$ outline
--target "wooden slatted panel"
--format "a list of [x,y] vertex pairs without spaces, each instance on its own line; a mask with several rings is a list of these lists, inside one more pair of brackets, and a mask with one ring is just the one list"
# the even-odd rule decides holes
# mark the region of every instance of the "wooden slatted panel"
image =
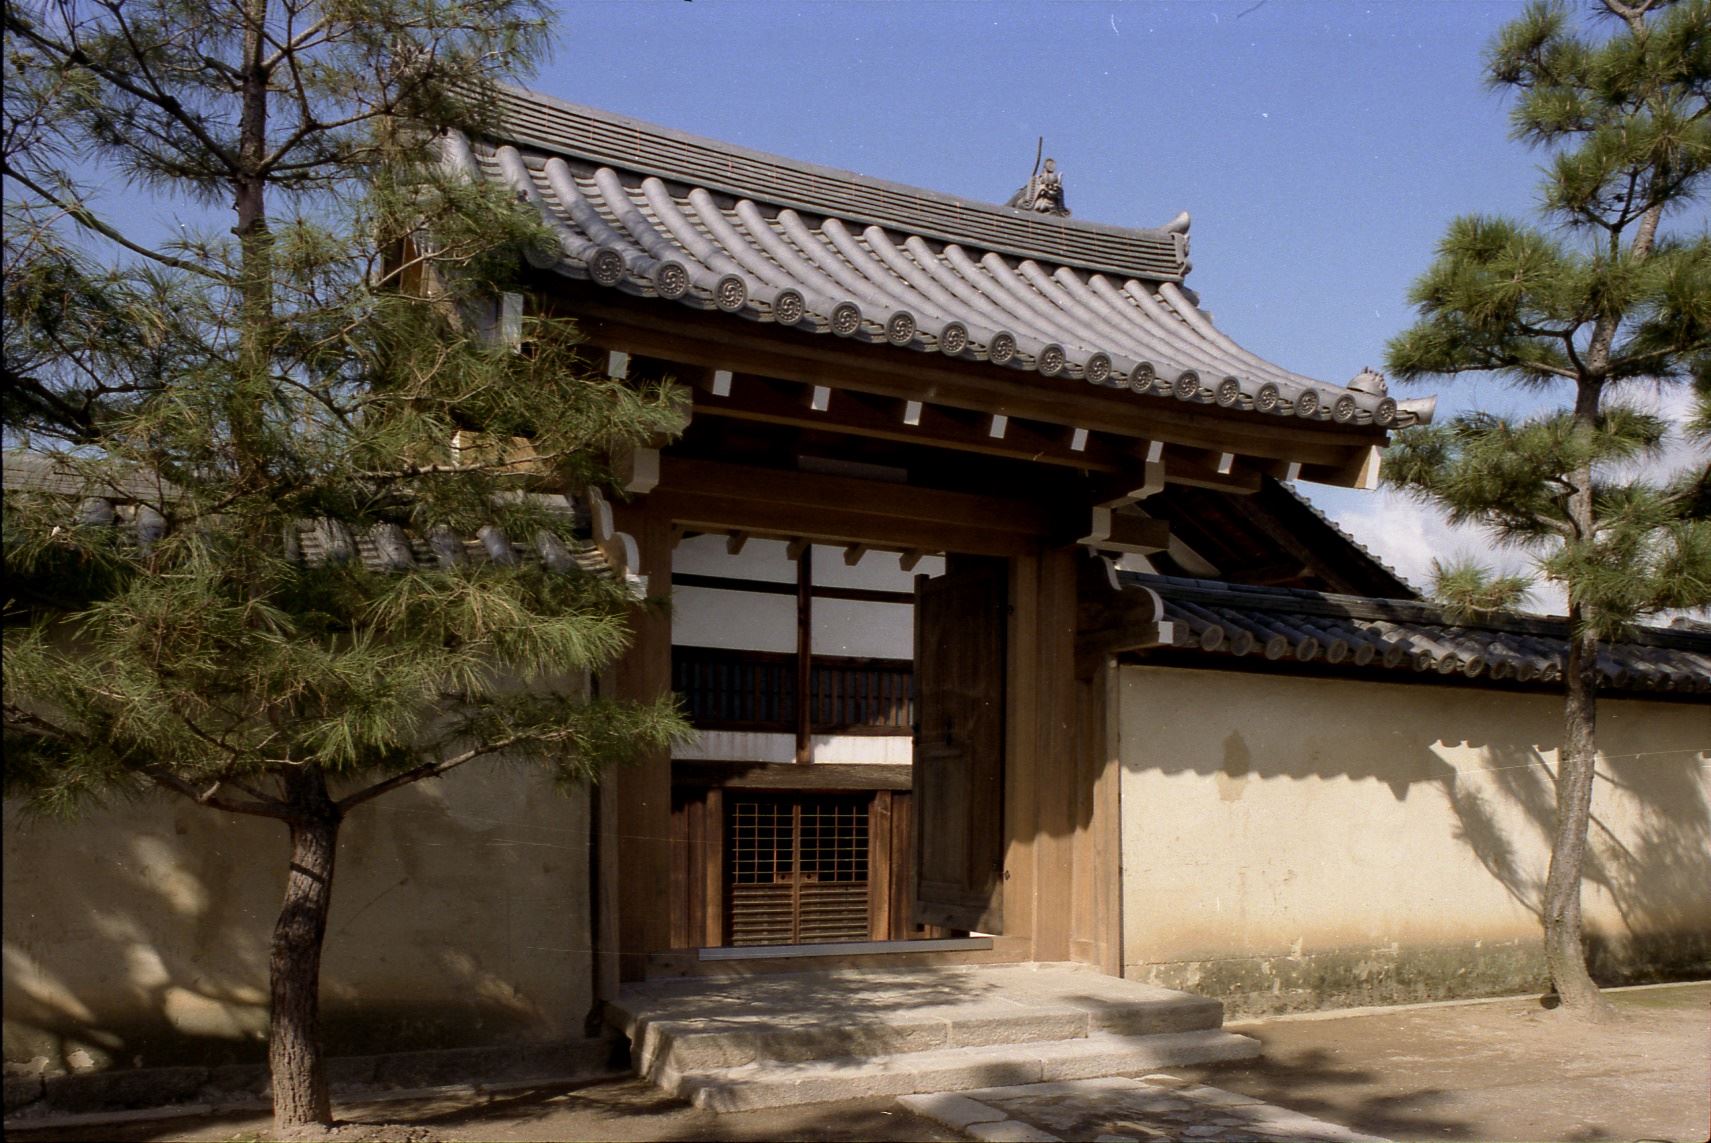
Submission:
[[[692,723],[702,729],[793,732],[795,725],[795,658],[792,654],[680,646],[673,648],[673,689],[683,696]],[[808,702],[813,731],[817,733],[900,735],[910,734],[913,718],[912,664],[907,660],[814,656],[811,665]]]
[[729,943],[733,946],[866,940],[870,931],[868,798],[797,795],[777,797],[730,797],[729,802]]

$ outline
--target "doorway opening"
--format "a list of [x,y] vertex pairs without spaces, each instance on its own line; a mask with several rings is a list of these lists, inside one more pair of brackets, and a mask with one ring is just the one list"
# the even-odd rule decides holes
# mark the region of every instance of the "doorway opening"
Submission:
[[[945,576],[946,558],[726,533],[682,535],[673,557],[673,684],[700,736],[673,755],[673,945],[678,949],[945,939],[977,927],[921,907],[918,853],[966,843],[970,828],[1001,829],[997,774],[989,797],[969,802],[993,819],[983,827],[946,823],[921,840],[915,732],[920,722],[917,592]],[[930,765],[946,761],[946,743],[971,722],[963,707],[951,722],[938,722]],[[981,672],[1004,675],[1002,641],[982,648]],[[942,798],[955,792],[927,776],[930,791]],[[990,717],[1002,723],[1001,700]]]

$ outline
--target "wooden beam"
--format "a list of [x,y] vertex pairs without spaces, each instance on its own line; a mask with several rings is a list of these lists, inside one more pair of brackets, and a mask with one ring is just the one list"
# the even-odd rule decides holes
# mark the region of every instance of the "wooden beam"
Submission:
[[628,298],[596,287],[554,277],[547,292],[551,310],[576,316],[584,333],[594,342],[677,362],[723,368],[915,401],[930,392],[936,404],[1137,438],[1156,439],[1251,457],[1300,461],[1305,466],[1345,466],[1371,446],[1385,444],[1388,434],[1377,426],[1354,427],[1197,404],[1089,386],[1075,379],[996,369],[987,364],[730,320],[729,316],[673,307],[669,323],[660,321],[660,302]]
[[728,534],[726,541],[726,547],[727,555],[732,556],[738,555],[744,547],[748,539],[748,534],[737,529]]
[[1132,463],[1128,450],[1106,439],[1085,434],[1079,450],[1058,428],[1004,417],[1002,430],[995,435],[993,417],[978,418],[916,399],[877,398],[863,393],[842,392],[829,409],[816,413],[799,385],[756,376],[744,376],[742,385],[734,394],[716,398],[708,389],[696,393],[696,415],[843,432],[849,435],[957,450],[1096,471],[1117,471]]
[[[745,592],[759,594],[795,595],[797,588],[795,582],[774,581],[691,573],[675,573],[673,579],[674,586]],[[816,599],[903,604],[912,603],[913,592],[876,589],[853,588],[815,584],[811,592]]]
[[675,761],[672,768],[673,780],[682,784],[731,789],[904,790],[912,789],[912,768],[908,765],[872,764],[836,764],[820,763],[802,769],[791,763],[730,762],[720,761]]
[[742,530],[749,533],[841,545],[857,542],[879,547],[1005,555],[1020,553],[1054,532],[1059,514],[1040,502],[898,485],[853,477],[752,467],[668,455],[662,458],[661,482],[650,497],[664,501],[661,509],[677,522],[702,531]]
[[787,545],[786,556],[790,561],[799,561],[809,549],[810,541],[803,538],[797,537],[791,539]]
[[1208,488],[1243,495],[1257,492],[1261,483],[1261,470],[1228,451],[1168,445],[1164,448],[1163,461],[1165,480],[1169,483]]
[[922,558],[927,554],[915,548],[901,553],[899,559],[899,568],[901,572],[907,573],[912,572]]
[[857,566],[868,549],[866,545],[860,544],[851,544],[846,547],[843,556],[843,561],[846,566],[852,567]]

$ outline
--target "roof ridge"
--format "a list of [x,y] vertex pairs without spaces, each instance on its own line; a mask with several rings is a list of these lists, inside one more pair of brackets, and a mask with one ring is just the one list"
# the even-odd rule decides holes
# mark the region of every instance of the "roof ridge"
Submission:
[[1158,281],[1181,281],[1189,271],[1187,234],[1165,227],[1135,228],[1048,215],[918,187],[760,151],[575,103],[513,85],[499,85],[499,128],[490,135],[679,182],[691,175],[696,185],[760,201],[902,230],[954,243],[976,238],[984,250]]

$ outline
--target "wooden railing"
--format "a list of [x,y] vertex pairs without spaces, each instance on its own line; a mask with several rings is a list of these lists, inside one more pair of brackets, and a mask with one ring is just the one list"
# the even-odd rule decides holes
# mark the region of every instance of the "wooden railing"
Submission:
[[[794,732],[797,726],[796,655],[785,653],[678,646],[673,648],[673,689],[683,698],[692,723],[699,729]],[[910,734],[913,715],[912,662],[905,660],[815,655],[810,662],[808,705],[813,733],[904,736]]]

